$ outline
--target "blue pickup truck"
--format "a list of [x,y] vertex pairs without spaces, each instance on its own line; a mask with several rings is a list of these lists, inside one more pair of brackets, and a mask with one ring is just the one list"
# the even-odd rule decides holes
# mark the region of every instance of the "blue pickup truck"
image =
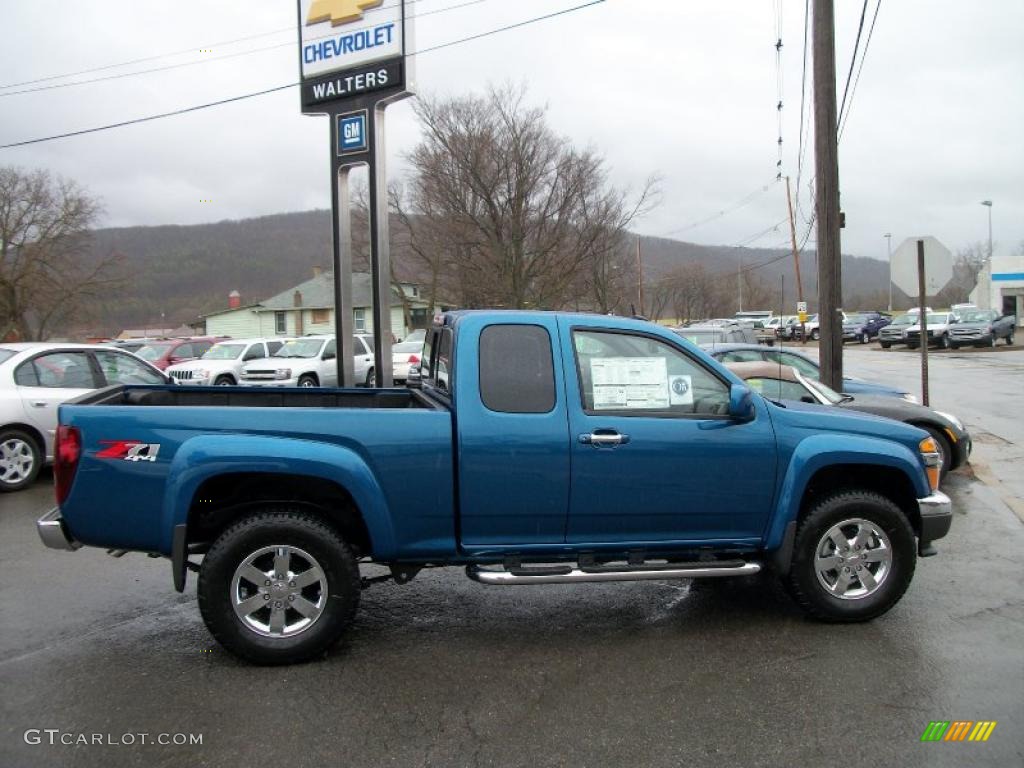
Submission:
[[796,402],[773,402],[754,394],[722,365],[669,330],[640,320],[541,312],[449,312],[427,335],[420,388],[363,390],[113,386],[61,406],[55,464],[57,506],[37,523],[46,545],[70,550],[85,545],[164,556],[171,560],[174,587],[183,591],[188,570],[198,572],[198,603],[209,630],[227,649],[255,663],[284,664],[321,655],[353,623],[361,590],[374,581],[360,575],[361,563],[383,564],[388,578],[404,584],[426,567],[464,566],[469,577],[487,586],[741,576],[770,568],[782,578],[799,604],[816,619],[843,622],[870,620],[894,606],[910,583],[918,556],[928,556],[951,525],[951,501],[937,489],[939,456],[928,433],[899,422]]

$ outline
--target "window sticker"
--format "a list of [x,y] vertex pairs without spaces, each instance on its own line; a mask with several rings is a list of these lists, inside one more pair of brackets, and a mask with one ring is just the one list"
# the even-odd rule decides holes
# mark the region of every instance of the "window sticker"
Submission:
[[632,358],[617,357],[613,358],[597,358],[590,361],[595,410],[626,409],[668,409],[670,402],[666,359],[662,357]]
[[674,406],[679,405],[693,405],[693,399],[692,376],[688,375],[673,375],[669,377],[670,405]]

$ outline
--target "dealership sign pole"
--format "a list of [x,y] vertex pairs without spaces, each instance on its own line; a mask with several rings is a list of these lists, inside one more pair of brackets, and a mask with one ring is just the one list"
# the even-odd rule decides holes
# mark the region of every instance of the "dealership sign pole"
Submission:
[[352,278],[352,230],[349,173],[355,166],[369,166],[369,209],[375,369],[378,386],[389,387],[393,384],[391,346],[391,312],[392,298],[385,163],[385,110],[388,105],[412,95],[412,24],[406,13],[406,0],[298,0],[298,15],[302,113],[330,117],[330,162],[332,185],[333,252],[335,324],[339,386],[354,386]]

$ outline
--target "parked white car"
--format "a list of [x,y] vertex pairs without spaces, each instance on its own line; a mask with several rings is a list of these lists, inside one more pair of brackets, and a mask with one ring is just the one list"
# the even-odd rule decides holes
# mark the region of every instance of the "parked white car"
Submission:
[[[335,336],[307,336],[286,341],[277,352],[266,358],[244,365],[241,376],[241,383],[245,385],[281,387],[334,387],[338,385]],[[376,381],[373,366],[373,336],[366,334],[358,334],[353,337],[355,380],[369,385]]]
[[58,405],[97,388],[115,384],[168,384],[173,382],[155,367],[126,351],[98,345],[55,343],[0,343],[0,492],[20,490],[32,483],[42,466],[52,461]]
[[169,366],[165,371],[180,384],[230,386],[238,384],[245,364],[268,357],[278,351],[284,343],[285,339],[232,339],[217,343],[196,360]]
[[424,340],[410,340],[401,342],[392,346],[393,370],[393,379],[396,384],[404,384],[408,378],[410,367],[420,367]]

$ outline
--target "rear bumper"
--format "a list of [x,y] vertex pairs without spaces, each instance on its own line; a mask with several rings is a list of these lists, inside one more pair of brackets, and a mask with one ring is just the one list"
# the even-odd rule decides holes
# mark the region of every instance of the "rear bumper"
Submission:
[[952,504],[950,498],[940,491],[935,491],[930,495],[918,500],[921,522],[918,548],[920,557],[937,554],[931,543],[947,535],[951,527],[952,515]]
[[46,546],[50,548],[74,551],[82,546],[72,538],[68,532],[59,507],[55,507],[37,521],[37,530],[41,539]]

